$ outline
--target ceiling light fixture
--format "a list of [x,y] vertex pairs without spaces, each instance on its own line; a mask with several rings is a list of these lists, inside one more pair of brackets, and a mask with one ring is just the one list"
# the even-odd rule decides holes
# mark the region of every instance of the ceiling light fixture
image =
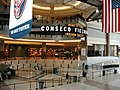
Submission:
[[[54,10],[64,10],[73,8],[74,5],[75,6],[81,5],[80,4],[81,2],[80,1],[76,1],[75,4],[73,4],[73,6],[68,6],[56,7],[54,7]],[[51,10],[51,8],[50,7],[46,7],[40,6],[33,4],[33,8],[46,10]]]
[[97,7],[96,12],[97,13],[99,13],[99,9]]

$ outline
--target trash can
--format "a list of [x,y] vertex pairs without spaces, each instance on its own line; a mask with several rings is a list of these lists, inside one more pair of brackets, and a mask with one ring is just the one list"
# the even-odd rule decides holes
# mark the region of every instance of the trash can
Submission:
[[103,70],[103,76],[105,76],[105,70]]
[[77,82],[77,76],[73,76],[73,82]]
[[11,70],[12,76],[15,76],[16,75],[15,70]]
[[5,80],[6,80],[6,74],[2,74],[2,79]]
[[57,74],[57,68],[53,68],[53,74]]
[[118,73],[117,72],[116,68],[115,70],[114,68],[114,74]]
[[44,82],[43,81],[39,81],[39,89],[43,89],[44,87],[43,88]]

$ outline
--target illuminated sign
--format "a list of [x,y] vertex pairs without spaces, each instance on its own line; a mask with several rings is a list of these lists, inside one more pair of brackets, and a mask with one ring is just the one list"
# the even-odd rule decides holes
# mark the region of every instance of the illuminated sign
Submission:
[[39,26],[39,28],[35,28],[29,33],[31,34],[35,34],[48,35],[68,35],[66,34],[70,35],[70,33],[75,34],[87,34],[86,30],[82,28],[78,27],[66,26],[62,26],[58,25],[56,26]]

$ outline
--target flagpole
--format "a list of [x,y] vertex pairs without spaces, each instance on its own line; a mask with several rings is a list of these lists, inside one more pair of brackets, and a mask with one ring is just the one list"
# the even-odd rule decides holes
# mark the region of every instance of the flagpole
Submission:
[[110,33],[106,33],[106,56],[110,56]]

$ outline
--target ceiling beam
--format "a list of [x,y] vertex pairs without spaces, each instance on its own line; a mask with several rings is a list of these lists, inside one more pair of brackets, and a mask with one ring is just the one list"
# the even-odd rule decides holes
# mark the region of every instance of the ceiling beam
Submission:
[[96,13],[96,9],[86,20],[86,21],[90,21],[88,20],[92,18],[91,17]]
[[[103,18],[99,16],[102,14],[102,10],[100,11],[99,12],[97,15],[95,10],[87,19],[88,22],[91,21],[97,20]],[[96,15],[95,16],[95,14],[96,14]],[[90,19],[92,20],[89,20]]]

